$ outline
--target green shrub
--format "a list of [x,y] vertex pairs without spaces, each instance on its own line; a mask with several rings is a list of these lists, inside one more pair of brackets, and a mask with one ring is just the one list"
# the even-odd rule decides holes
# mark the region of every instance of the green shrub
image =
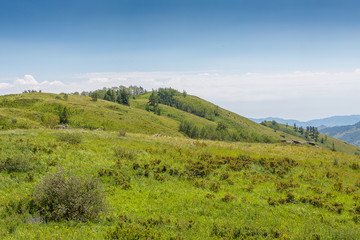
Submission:
[[230,202],[236,199],[231,193],[227,193],[221,200],[225,202]]
[[81,143],[82,139],[82,135],[79,133],[60,133],[59,135],[58,133],[57,139],[61,141],[66,142],[70,144],[77,144]]
[[134,151],[130,151],[125,149],[126,148],[118,147],[120,148],[115,148],[114,150],[115,156],[119,158],[134,159],[137,155],[138,154]]
[[17,153],[13,155],[8,156],[4,157],[6,158],[0,159],[0,171],[7,171],[8,173],[19,172],[26,172],[35,169],[37,166],[37,162],[35,161],[36,159],[32,157],[30,153],[25,152],[23,153]]
[[119,131],[119,136],[121,137],[125,137],[126,133],[126,131],[122,130]]
[[163,239],[160,233],[154,229],[150,227],[144,227],[135,223],[133,223],[129,220],[124,220],[126,221],[120,222],[114,227],[110,229],[109,230],[106,236],[106,239]]
[[40,184],[36,186],[33,195],[35,207],[38,213],[47,221],[52,220],[56,221],[65,220],[75,220],[84,221],[96,218],[104,209],[104,197],[103,192],[97,181],[93,178],[88,178],[84,179],[70,174],[69,176],[61,169],[56,172],[47,176]]

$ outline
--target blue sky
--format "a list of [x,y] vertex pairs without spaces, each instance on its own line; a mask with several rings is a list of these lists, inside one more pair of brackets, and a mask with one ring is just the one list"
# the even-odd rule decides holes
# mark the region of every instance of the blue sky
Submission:
[[[148,88],[163,86],[176,87],[198,95],[245,116],[252,117],[277,116],[304,119],[333,115],[360,113],[354,108],[341,107],[359,99],[348,91],[358,88],[360,61],[360,5],[357,1],[307,0],[181,0],[136,0],[38,1],[0,0],[0,95],[31,88],[40,88],[52,92],[81,90],[80,87],[95,88],[101,85],[140,84]],[[296,91],[300,87],[305,94],[296,93],[297,98],[276,98],[284,84],[284,91]],[[319,92],[320,96],[310,96],[305,93],[314,88],[318,89],[319,84],[329,85]],[[222,83],[217,89],[223,89],[222,96],[214,96],[212,90],[215,83]],[[187,83],[187,79],[205,84],[197,88]],[[260,74],[261,81],[246,77],[248,73]],[[314,101],[330,102],[328,106],[320,102],[314,106]],[[200,75],[209,77],[203,81],[196,77]],[[261,91],[256,90],[256,84],[260,84],[259,88],[267,87]],[[244,95],[244,86],[250,87]],[[317,109],[308,111],[310,105]],[[302,76],[299,72],[309,73]],[[307,82],[305,89],[302,82]]]

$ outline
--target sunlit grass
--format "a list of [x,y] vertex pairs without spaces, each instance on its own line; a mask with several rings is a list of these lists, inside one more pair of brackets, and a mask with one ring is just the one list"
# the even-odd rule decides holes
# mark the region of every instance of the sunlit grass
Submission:
[[[38,163],[40,167],[13,174],[6,171],[0,171],[0,238],[5,239],[103,239],[107,236],[127,231],[135,236],[155,236],[166,239],[212,239],[251,236],[261,238],[303,239],[320,237],[320,239],[359,239],[360,228],[356,218],[359,214],[352,210],[360,200],[360,191],[354,187],[359,178],[359,170],[351,167],[353,162],[360,161],[356,156],[308,146],[295,146],[278,144],[238,143],[193,140],[181,137],[159,137],[148,135],[127,133],[125,137],[119,136],[119,132],[74,130],[9,130],[0,132],[0,161],[4,161],[10,154],[8,150],[16,148],[31,151],[31,158]],[[55,172],[59,167],[79,176],[94,176],[98,177],[106,193],[107,211],[97,219],[86,222],[66,221],[44,223],[41,216],[9,207],[22,201],[27,201],[34,188],[47,173]],[[297,162],[283,173],[277,172],[281,166],[273,171],[266,161],[288,158]],[[209,171],[204,175],[196,176],[189,174],[195,162],[200,162]],[[81,135],[81,141],[76,143],[60,141],[59,136],[66,134]],[[249,164],[238,168],[230,166],[238,163],[240,155],[248,157]],[[341,213],[332,211],[329,206],[336,203],[342,205]],[[322,206],[309,202],[301,202],[306,197],[313,200],[320,199]],[[117,175],[100,175],[101,169],[115,172]],[[343,186],[340,191],[334,187],[339,181]],[[269,197],[279,203],[275,205],[269,204]],[[294,200],[287,200],[290,192],[295,196]],[[33,179],[28,179],[28,174],[33,174]],[[258,162],[263,158],[267,160],[262,163]],[[227,200],[226,195],[233,196]]]

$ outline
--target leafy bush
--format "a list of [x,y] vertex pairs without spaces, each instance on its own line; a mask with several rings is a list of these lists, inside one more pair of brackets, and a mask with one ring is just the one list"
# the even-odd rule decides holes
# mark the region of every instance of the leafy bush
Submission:
[[59,138],[57,139],[64,142],[68,142],[70,144],[77,144],[81,143],[82,139],[82,137],[80,133],[60,133],[62,134],[58,134],[57,138]]
[[222,199],[222,201],[226,202],[230,202],[236,199],[231,193],[227,193]]
[[88,178],[84,179],[70,174],[69,176],[61,169],[56,172],[47,176],[39,185],[37,185],[33,193],[33,197],[35,208],[39,214],[43,216],[45,220],[49,221],[50,220],[58,221],[63,220],[75,220],[84,221],[96,218],[104,209],[104,197],[103,192],[97,181],[93,178]]
[[118,147],[120,148],[115,148],[114,151],[116,157],[130,159],[134,159],[137,155],[138,154],[134,151],[130,151],[125,149],[126,148]]
[[126,131],[122,130],[119,131],[119,136],[121,137],[125,137],[126,133]]
[[26,172],[35,169],[37,164],[36,163],[34,158],[32,158],[31,154],[26,152],[22,153],[18,153],[11,155],[8,156],[3,159],[0,159],[0,171],[7,171],[8,173],[17,172]]
[[118,223],[113,229],[109,230],[106,239],[161,239],[160,235],[157,231],[152,228],[147,228],[131,223]]

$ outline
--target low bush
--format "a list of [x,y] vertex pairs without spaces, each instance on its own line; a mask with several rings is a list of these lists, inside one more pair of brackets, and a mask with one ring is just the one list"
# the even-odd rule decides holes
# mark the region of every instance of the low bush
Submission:
[[235,200],[236,199],[235,196],[234,197],[231,193],[227,193],[221,200],[225,202],[230,202]]
[[30,153],[25,152],[23,153],[16,153],[12,155],[9,155],[0,160],[0,171],[7,171],[8,173],[19,172],[26,172],[32,170],[33,170],[37,167],[38,163],[36,160]]
[[138,154],[134,151],[131,151],[126,149],[122,147],[117,147],[119,148],[115,148],[114,151],[116,157],[121,158],[130,159],[128,160],[134,159],[137,155]]
[[60,141],[66,142],[73,145],[81,143],[82,139],[82,135],[79,133],[61,133],[57,135],[57,139]]
[[125,137],[126,135],[126,131],[122,130],[119,131],[119,136],[121,137]]
[[97,181],[93,178],[81,178],[71,174],[69,175],[60,169],[56,172],[51,174],[44,178],[42,182],[36,186],[32,196],[34,201],[36,211],[47,221],[52,220],[56,221],[65,220],[75,220],[84,221],[96,218],[104,209],[104,195],[102,190]]

